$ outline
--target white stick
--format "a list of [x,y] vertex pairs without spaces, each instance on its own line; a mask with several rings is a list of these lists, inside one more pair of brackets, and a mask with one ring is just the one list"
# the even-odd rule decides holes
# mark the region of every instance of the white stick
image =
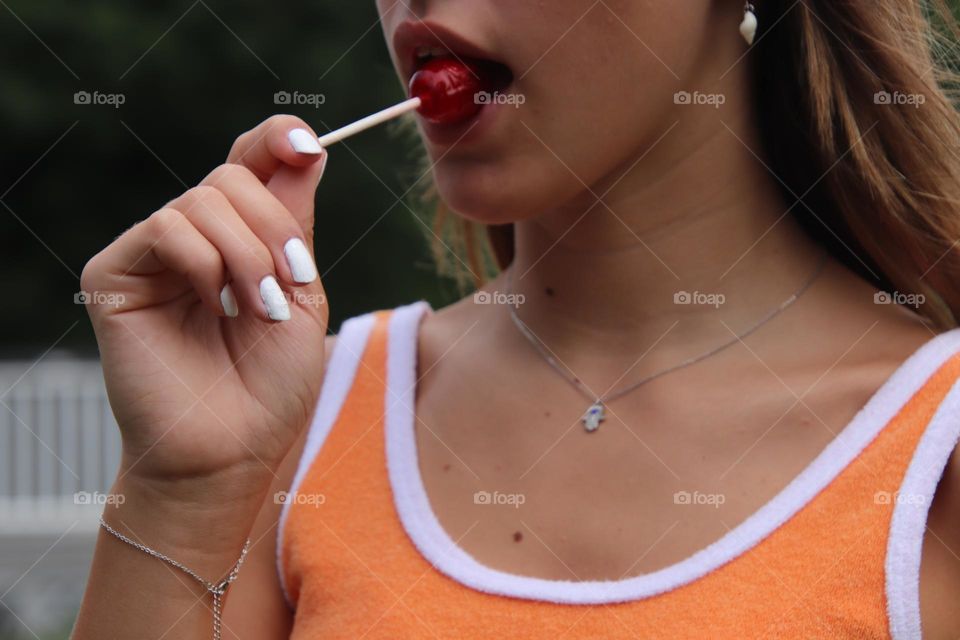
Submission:
[[327,147],[348,137],[420,107],[421,101],[420,97],[415,97],[365,117],[350,124],[319,137],[318,142],[323,147]]

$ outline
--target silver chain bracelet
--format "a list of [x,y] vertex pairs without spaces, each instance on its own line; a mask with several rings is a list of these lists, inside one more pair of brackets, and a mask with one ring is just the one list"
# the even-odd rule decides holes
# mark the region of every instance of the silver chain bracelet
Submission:
[[246,540],[239,558],[226,578],[215,584],[204,579],[191,569],[163,554],[131,539],[108,525],[101,515],[100,520],[101,527],[120,540],[135,548],[176,568],[187,574],[202,585],[207,591],[213,595],[213,640],[221,640],[222,626],[222,599],[228,587],[236,578],[250,546],[250,539]]

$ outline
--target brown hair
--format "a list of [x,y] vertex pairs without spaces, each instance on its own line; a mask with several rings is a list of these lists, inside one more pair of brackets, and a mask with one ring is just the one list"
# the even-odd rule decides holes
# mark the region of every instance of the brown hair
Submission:
[[[948,54],[959,38],[955,20],[945,0],[754,0],[762,28],[751,51],[759,124],[769,166],[780,180],[786,198],[800,224],[836,258],[883,290],[922,295],[919,312],[940,330],[956,326],[960,313],[960,165],[960,118],[950,97],[958,85]],[[438,202],[433,221],[432,252],[441,272],[454,276],[460,284],[481,285],[489,275],[512,260],[512,225],[484,226],[455,215]]]

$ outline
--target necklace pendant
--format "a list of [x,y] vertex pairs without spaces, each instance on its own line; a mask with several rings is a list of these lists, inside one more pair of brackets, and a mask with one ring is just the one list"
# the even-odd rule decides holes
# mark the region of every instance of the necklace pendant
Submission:
[[599,428],[600,424],[605,418],[604,406],[599,400],[589,407],[583,416],[582,421],[587,432],[591,432],[595,431]]

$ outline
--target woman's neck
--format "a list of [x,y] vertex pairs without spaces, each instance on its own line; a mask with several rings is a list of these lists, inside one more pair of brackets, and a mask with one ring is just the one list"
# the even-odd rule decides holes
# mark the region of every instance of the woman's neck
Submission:
[[[777,306],[803,285],[815,268],[820,251],[799,227],[792,215],[805,213],[801,206],[785,201],[774,177],[763,164],[749,124],[732,127],[723,122],[712,130],[696,119],[687,124],[678,123],[654,145],[559,210],[516,224],[512,288],[524,297],[519,313],[543,341],[562,349],[566,343],[603,350],[630,345],[652,345],[670,328],[671,341],[708,344],[737,330],[744,327]],[[509,282],[502,276],[489,289],[505,289]]]

